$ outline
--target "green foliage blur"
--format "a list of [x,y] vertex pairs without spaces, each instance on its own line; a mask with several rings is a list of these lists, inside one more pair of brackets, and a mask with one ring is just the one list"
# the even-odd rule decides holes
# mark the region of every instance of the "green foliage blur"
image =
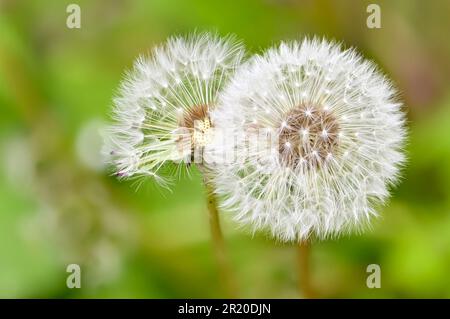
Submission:
[[[0,297],[77,298],[173,298],[226,297],[216,266],[210,238],[204,192],[199,174],[194,170],[191,176],[181,175],[180,181],[173,181],[173,191],[162,190],[151,181],[140,183],[116,180],[102,164],[99,151],[102,142],[97,130],[109,119],[112,98],[124,73],[136,57],[172,35],[204,30],[217,31],[221,34],[233,33],[244,40],[250,52],[257,53],[283,39],[298,39],[306,35],[317,35],[342,41],[346,46],[356,46],[366,57],[375,60],[398,86],[408,115],[409,143],[407,148],[409,160],[400,183],[387,206],[381,209],[382,215],[366,233],[313,244],[311,265],[313,282],[319,297],[382,298],[429,297],[450,298],[450,40],[450,2],[445,0],[356,1],[270,0],[215,1],[207,0],[90,1],[86,0],[38,1],[0,0]],[[297,298],[297,259],[295,246],[275,242],[263,234],[252,234],[236,226],[224,211],[222,219],[226,242],[239,288],[239,298]],[[82,289],[68,289],[66,266],[71,263],[80,264],[82,271]],[[81,6],[81,29],[66,28],[66,6],[75,2]],[[381,5],[382,29],[368,29],[366,8],[371,2]],[[381,265],[381,289],[368,289],[366,267],[373,263]]]

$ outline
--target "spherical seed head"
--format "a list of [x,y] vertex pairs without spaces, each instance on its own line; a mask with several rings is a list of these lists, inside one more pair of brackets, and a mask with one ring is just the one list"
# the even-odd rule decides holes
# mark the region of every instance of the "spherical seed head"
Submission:
[[149,56],[138,58],[133,68],[126,76],[114,101],[113,115],[115,122],[106,133],[104,153],[116,169],[116,175],[123,178],[145,176],[155,177],[160,182],[164,181],[159,175],[160,169],[170,162],[178,164],[191,163],[194,149],[206,147],[209,142],[212,123],[208,113],[216,104],[218,94],[240,63],[244,53],[243,46],[232,37],[222,38],[215,34],[202,33],[183,37],[172,37],[165,43],[153,49]]
[[[324,238],[362,229],[377,213],[373,206],[388,199],[388,188],[397,181],[399,169],[404,161],[402,148],[405,139],[404,116],[395,97],[396,93],[391,84],[378,70],[372,62],[365,60],[353,50],[343,50],[339,45],[325,41],[307,39],[302,42],[282,43],[279,47],[268,50],[264,55],[255,57],[239,70],[224,91],[217,107],[211,116],[218,119],[216,129],[233,129],[238,141],[232,145],[218,143],[215,147],[225,153],[234,152],[238,159],[218,170],[216,178],[217,192],[224,197],[223,206],[233,212],[236,220],[257,230],[264,229],[269,230],[273,236],[283,241],[300,241],[312,236]],[[263,147],[249,147],[249,132],[255,129],[253,123],[258,123],[258,129],[269,128],[273,134],[269,137],[278,144],[269,152]]]

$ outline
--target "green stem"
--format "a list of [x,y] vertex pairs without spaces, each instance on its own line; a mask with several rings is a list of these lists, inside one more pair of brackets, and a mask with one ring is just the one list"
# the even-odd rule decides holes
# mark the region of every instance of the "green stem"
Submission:
[[298,261],[299,283],[299,287],[300,295],[304,298],[311,299],[315,297],[314,289],[313,289],[311,281],[310,263],[311,247],[310,243],[306,241],[302,241],[297,245],[298,251]]
[[236,288],[236,284],[233,277],[230,264],[226,250],[220,223],[217,205],[217,201],[212,184],[209,181],[205,180],[205,186],[207,194],[207,204],[209,215],[209,219],[211,235],[216,261],[218,265],[221,279],[225,287],[225,289],[229,298],[237,298]]

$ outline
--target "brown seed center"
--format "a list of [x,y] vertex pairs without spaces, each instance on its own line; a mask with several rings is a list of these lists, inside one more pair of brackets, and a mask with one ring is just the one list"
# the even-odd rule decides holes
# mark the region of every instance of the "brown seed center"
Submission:
[[311,104],[302,104],[287,112],[280,123],[279,146],[279,157],[282,163],[291,167],[295,167],[298,165],[305,165],[310,168],[322,166],[325,162],[332,159],[338,143],[339,126],[335,118],[331,112],[323,107]]
[[208,105],[204,104],[193,106],[190,110],[189,110],[184,113],[179,122],[179,127],[184,129],[186,133],[183,139],[185,140],[189,140],[192,150],[197,147],[203,147],[210,142],[211,136],[211,121],[210,119]]

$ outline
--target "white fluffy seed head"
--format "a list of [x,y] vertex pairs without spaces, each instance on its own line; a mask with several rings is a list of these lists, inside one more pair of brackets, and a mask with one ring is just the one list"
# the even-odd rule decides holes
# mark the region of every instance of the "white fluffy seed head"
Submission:
[[218,93],[234,72],[244,55],[243,46],[232,37],[222,38],[215,34],[201,33],[183,37],[172,37],[166,43],[155,48],[148,57],[139,57],[135,63],[133,68],[126,76],[121,85],[117,96],[114,100],[113,118],[116,122],[106,131],[105,146],[103,152],[116,169],[116,176],[125,177],[153,176],[160,182],[165,181],[159,175],[159,171],[168,162],[182,163],[191,162],[194,148],[203,148],[210,140],[208,135],[211,124],[209,113],[216,103]]
[[[268,229],[273,236],[282,241],[300,241],[312,236],[319,238],[334,237],[346,232],[361,230],[376,214],[375,205],[386,200],[389,194],[388,188],[397,181],[399,170],[405,159],[402,151],[406,133],[403,114],[390,81],[386,79],[372,62],[365,60],[353,50],[344,50],[338,44],[316,39],[300,42],[281,43],[277,48],[270,49],[263,56],[255,56],[239,70],[224,91],[212,117],[217,120],[217,129],[232,129],[237,138],[237,143],[229,144],[216,143],[214,147],[225,153],[234,152],[238,158],[216,172],[217,193],[224,197],[223,206],[234,212],[235,218],[244,225],[249,225],[255,230]],[[258,123],[258,128],[271,128],[278,145],[269,152],[259,147],[248,147],[248,131],[255,128],[253,123]]]

